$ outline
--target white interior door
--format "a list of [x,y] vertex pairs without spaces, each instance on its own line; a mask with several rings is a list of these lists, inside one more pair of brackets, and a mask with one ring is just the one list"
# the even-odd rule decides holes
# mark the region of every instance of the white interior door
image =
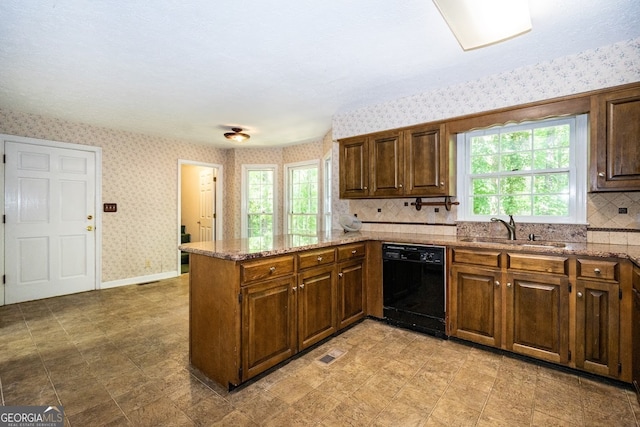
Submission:
[[5,146],[6,161],[5,168],[5,211],[6,215],[5,264],[6,283],[5,288],[5,304],[13,303],[96,289],[96,239],[95,235],[96,177],[96,152],[6,141]]
[[200,171],[200,190],[199,217],[198,221],[199,227],[199,241],[210,241],[214,240],[214,232],[215,228],[214,224],[215,216],[214,212],[215,208],[215,177],[213,168],[205,168]]

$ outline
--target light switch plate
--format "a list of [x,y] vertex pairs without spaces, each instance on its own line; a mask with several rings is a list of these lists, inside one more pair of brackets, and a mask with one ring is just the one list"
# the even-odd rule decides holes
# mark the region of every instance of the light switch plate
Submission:
[[117,212],[117,204],[115,203],[104,203],[103,206],[103,211],[106,212]]

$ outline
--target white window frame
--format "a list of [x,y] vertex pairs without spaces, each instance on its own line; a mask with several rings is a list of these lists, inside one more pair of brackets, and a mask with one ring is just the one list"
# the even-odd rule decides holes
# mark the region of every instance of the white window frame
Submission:
[[[285,200],[284,207],[283,229],[285,234],[290,234],[289,225],[289,218],[291,209],[290,202],[290,188],[289,181],[290,172],[294,169],[314,167],[318,170],[318,179],[320,179],[320,172],[321,172],[319,160],[312,160],[308,161],[284,164],[284,192],[283,192]],[[321,198],[321,191],[320,182],[317,183],[318,189],[318,199],[317,201],[318,211],[316,215],[316,233],[319,232],[322,226],[321,221],[321,216],[322,206],[320,196]]]
[[323,230],[327,231],[332,229],[332,155],[330,150],[323,158],[323,168],[322,172],[323,188],[322,195],[323,199],[322,210],[322,215],[324,219],[323,224]]
[[247,238],[248,236],[248,187],[248,175],[250,171],[272,171],[274,175],[273,186],[273,208],[272,225],[273,233],[276,233],[278,199],[277,191],[278,171],[277,165],[273,164],[242,164],[241,189],[241,238]]
[[457,214],[458,221],[489,221],[494,215],[474,215],[472,211],[473,205],[470,200],[471,189],[469,145],[470,137],[485,134],[494,133],[497,127],[512,131],[531,128],[531,125],[543,123],[549,126],[560,124],[570,123],[574,130],[571,136],[570,144],[569,191],[569,215],[560,217],[544,216],[520,216],[521,222],[540,223],[579,224],[586,224],[587,176],[587,156],[589,135],[588,130],[588,114],[524,122],[515,124],[510,124],[457,134],[457,177],[458,199],[460,203]]

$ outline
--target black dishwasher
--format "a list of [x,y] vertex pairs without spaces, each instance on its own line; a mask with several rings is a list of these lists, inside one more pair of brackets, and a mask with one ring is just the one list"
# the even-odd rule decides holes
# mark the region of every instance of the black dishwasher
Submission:
[[388,243],[383,243],[382,249],[383,267],[383,315],[388,323],[445,338],[445,247]]

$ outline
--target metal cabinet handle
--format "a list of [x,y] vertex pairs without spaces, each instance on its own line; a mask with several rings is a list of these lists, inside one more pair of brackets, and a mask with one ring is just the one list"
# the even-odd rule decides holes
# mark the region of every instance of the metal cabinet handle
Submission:
[[401,184],[399,184],[399,188],[403,188],[403,185]]
[[512,284],[509,282],[505,285],[509,288],[511,288]]
[[500,286],[500,282],[498,281],[493,282],[495,283],[495,286],[499,287]]
[[343,273],[341,272],[337,274],[339,275],[338,276],[342,278],[343,277]]
[[594,271],[595,274],[597,275],[601,274],[601,270],[599,268],[595,268]]
[[293,288],[292,286],[292,290],[295,292],[297,289],[298,288],[294,286]]
[[605,173],[603,172],[599,172],[598,175],[600,177],[605,177]]
[[583,294],[582,292],[578,292],[577,294],[578,298],[582,298]]
[[444,180],[443,182],[442,180],[440,183],[440,186],[444,186],[445,184]]
[[357,252],[357,250],[352,250],[351,252],[352,254],[356,254]]
[[276,269],[276,267],[275,266],[271,266],[269,269],[270,273],[274,273]]
[[322,256],[318,256],[317,259],[318,262],[321,262],[323,258]]
[[367,190],[369,188],[365,186],[365,187],[362,188],[365,190]]
[[304,284],[300,284],[299,287],[301,290],[304,289],[305,284],[304,286]]

